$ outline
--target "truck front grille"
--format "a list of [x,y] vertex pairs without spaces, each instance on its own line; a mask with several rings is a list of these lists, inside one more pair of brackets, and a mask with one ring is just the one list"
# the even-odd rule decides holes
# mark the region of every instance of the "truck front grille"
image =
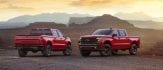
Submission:
[[98,40],[95,38],[82,38],[81,40],[81,44],[97,44]]

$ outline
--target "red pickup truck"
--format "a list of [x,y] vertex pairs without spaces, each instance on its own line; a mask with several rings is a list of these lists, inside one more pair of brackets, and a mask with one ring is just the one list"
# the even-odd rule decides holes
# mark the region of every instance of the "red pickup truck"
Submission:
[[39,51],[41,51],[44,56],[50,56],[53,50],[54,51],[63,51],[63,54],[66,55],[71,55],[72,51],[71,46],[71,39],[68,37],[65,38],[61,32],[61,31],[57,29],[41,28],[35,28],[37,29],[32,29],[29,35],[16,35],[15,38],[15,46],[18,50],[18,53],[20,57],[25,57],[27,55],[28,51],[33,51],[31,52],[35,53]]
[[110,28],[108,29],[99,29],[95,31],[92,35],[89,35],[81,36],[79,42],[79,46],[80,52],[82,56],[89,56],[92,51],[97,51],[99,52],[101,56],[109,56],[113,54],[117,54],[118,50],[124,50],[122,51],[129,50],[130,55],[136,55],[137,51],[137,48],[140,48],[140,38],[136,36],[128,36],[127,31],[123,29],[119,29],[115,28],[114,29]]

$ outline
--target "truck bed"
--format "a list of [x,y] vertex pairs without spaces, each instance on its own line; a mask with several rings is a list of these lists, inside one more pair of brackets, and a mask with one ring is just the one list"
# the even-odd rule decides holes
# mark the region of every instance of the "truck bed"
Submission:
[[41,43],[41,35],[19,35],[15,36],[15,44],[20,45],[41,45],[42,41]]

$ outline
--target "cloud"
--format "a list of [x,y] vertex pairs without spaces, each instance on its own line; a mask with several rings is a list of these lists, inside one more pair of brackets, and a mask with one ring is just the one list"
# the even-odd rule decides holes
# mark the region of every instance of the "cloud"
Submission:
[[64,10],[65,9],[70,8],[69,3],[70,2],[74,0],[67,0],[69,1],[65,0],[0,0],[0,10],[5,9],[22,10],[20,9],[25,10],[31,10],[36,11],[34,10],[41,11],[39,10],[43,11],[46,10],[44,11],[48,10],[52,10],[55,9],[56,10],[60,9]]
[[[4,13],[8,14],[7,13],[12,15],[14,11],[16,16],[18,14],[34,15],[32,14],[47,13],[57,12],[74,13],[85,13],[93,15],[109,14],[113,14],[119,12],[140,12],[144,12],[151,15],[161,16],[162,15],[163,17],[162,11],[163,13],[162,7],[163,9],[163,0],[0,0],[0,12],[1,10],[0,16],[4,16],[3,12]],[[10,17],[9,15],[8,17]]]
[[121,6],[131,5],[131,4],[135,3],[135,0],[80,0],[76,1],[73,1],[70,5],[79,7],[83,7],[94,8],[105,7],[103,6],[108,7]]
[[29,10],[33,10],[35,8],[29,7],[18,6],[10,4],[9,4],[7,8],[10,9],[24,9]]
[[19,2],[15,3],[17,2],[14,0],[0,0],[0,9],[16,9],[14,10],[18,9],[16,10],[21,9],[23,9],[30,10],[34,8],[30,7],[20,6]]
[[5,0],[0,0],[0,3],[7,3],[7,1]]

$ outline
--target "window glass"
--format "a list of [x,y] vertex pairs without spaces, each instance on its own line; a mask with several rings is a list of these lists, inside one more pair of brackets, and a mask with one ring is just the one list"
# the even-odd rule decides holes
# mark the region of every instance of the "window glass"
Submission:
[[119,36],[117,30],[114,30],[112,33],[112,35],[115,34]]
[[109,29],[100,29],[96,30],[96,31],[91,34],[93,35],[111,35],[109,34],[113,31]]
[[57,29],[58,35],[59,37],[63,37],[63,34],[58,30]]
[[52,30],[53,34],[53,35],[58,37],[57,31],[56,30]]
[[29,34],[34,35],[52,35],[51,30],[49,29],[32,29],[31,33]]
[[126,36],[126,34],[124,30],[119,30],[118,33],[119,31],[119,36]]

